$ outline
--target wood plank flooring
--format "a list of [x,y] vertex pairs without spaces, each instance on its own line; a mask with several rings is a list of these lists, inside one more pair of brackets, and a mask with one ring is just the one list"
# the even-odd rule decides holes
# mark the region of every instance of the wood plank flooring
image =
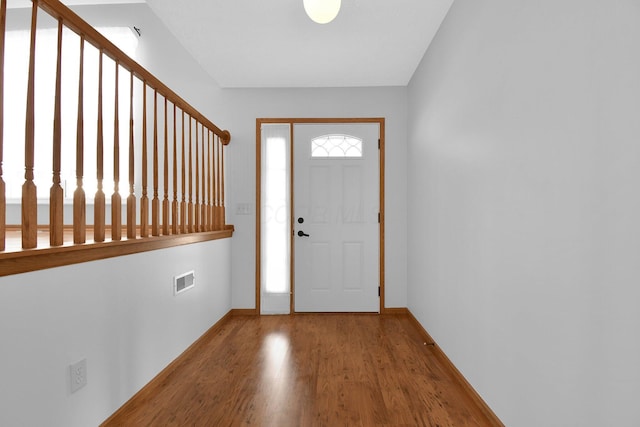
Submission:
[[163,380],[130,401],[103,426],[331,426],[491,426],[489,421],[436,357],[432,346],[425,346],[423,337],[408,315],[309,314],[290,316],[234,316],[225,321],[218,329],[181,358],[174,371]]

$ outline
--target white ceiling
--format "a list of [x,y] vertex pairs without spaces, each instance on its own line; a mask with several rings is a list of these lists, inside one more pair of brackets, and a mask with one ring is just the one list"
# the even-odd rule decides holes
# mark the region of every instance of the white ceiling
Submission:
[[[228,88],[259,87],[336,87],[403,86],[407,85],[454,0],[342,0],[341,11],[333,22],[323,25],[314,23],[305,14],[302,0],[147,0],[145,1],[183,45],[221,87]],[[63,0],[66,5],[89,4],[142,3],[146,0]],[[30,0],[12,0],[8,6],[19,7],[30,6]]]
[[[143,3],[147,0],[61,0],[62,3],[68,6],[81,5],[113,4]],[[32,8],[32,0],[8,0],[7,5],[7,9],[18,8]]]
[[406,86],[454,0],[342,0],[342,8],[337,18],[331,23],[322,25],[312,22],[305,14],[302,0],[147,0],[148,4],[174,35],[218,83],[222,87],[230,88],[253,87],[345,87],[368,86]]

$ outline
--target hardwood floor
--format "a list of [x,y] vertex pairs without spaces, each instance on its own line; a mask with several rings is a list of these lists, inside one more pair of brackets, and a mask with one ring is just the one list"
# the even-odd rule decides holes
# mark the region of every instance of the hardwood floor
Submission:
[[290,316],[232,316],[179,360],[171,374],[136,396],[103,425],[108,426],[354,426],[491,426],[489,421],[435,355],[432,346],[425,346],[423,337],[408,315],[313,314]]

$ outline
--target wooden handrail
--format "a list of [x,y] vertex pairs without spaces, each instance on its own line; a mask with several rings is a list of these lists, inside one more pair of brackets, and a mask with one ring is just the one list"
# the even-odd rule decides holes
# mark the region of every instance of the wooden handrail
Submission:
[[170,99],[182,110],[211,130],[220,137],[224,145],[228,145],[231,138],[229,131],[222,130],[152,74],[125,53],[61,2],[57,0],[31,0],[39,4],[40,8],[48,13],[55,19],[62,19],[66,27],[72,30],[98,49],[103,49],[104,54],[115,61],[119,61],[122,67],[132,72],[141,80],[160,94]]
[[[170,239],[183,234],[206,233],[208,237],[178,240],[188,242],[229,237],[233,227],[226,225],[224,210],[224,160],[223,147],[229,144],[231,137],[228,131],[222,130],[58,0],[32,0],[27,88],[26,102],[12,99],[16,104],[25,106],[24,182],[22,186],[20,238],[21,242],[20,257],[22,266],[31,252],[54,254],[57,248],[68,253],[70,245],[85,248],[95,245],[130,242],[139,239],[163,237],[163,246],[171,246]],[[46,12],[57,21],[57,42],[53,114],[53,138],[48,143],[36,139],[36,130],[52,123],[36,116],[36,78],[37,73],[36,47],[39,42],[37,21],[40,10]],[[15,259],[16,245],[7,250],[7,193],[3,165],[7,157],[4,151],[4,103],[5,85],[6,0],[0,0],[0,261]],[[64,62],[63,45],[64,27],[76,33],[80,42],[78,51],[77,112],[73,111],[73,118],[62,110]],[[49,198],[48,246],[42,246],[43,227],[38,225],[38,194],[35,180],[36,152],[41,152],[40,145],[46,143],[51,149],[51,183]],[[98,50],[97,105],[90,101],[94,113],[85,112],[88,80],[92,80],[85,68],[90,57],[84,54],[88,45]],[[64,210],[63,165],[75,163],[75,186],[73,192],[72,225],[64,226]],[[122,72],[129,73],[129,142],[121,150],[120,131],[120,90],[128,85],[121,81]],[[63,159],[63,126],[69,119],[76,120],[75,159]],[[89,227],[94,239],[87,244],[87,206],[85,182],[94,178],[97,186],[93,201],[93,224]],[[128,155],[128,190],[124,225],[120,175],[121,151]],[[105,121],[113,111],[113,139],[105,140]],[[96,133],[85,138],[85,118],[96,124]],[[112,182],[114,191],[110,194],[110,221],[107,221],[107,197],[105,193]],[[85,178],[85,158],[95,163],[95,172],[86,169],[90,179]],[[153,92],[153,111],[148,108],[148,89]],[[88,159],[85,147],[95,148],[95,158]],[[113,104],[106,99],[110,96],[109,83],[114,85]],[[106,58],[113,60],[115,73],[111,80],[111,62],[104,63]],[[158,97],[162,97],[164,111],[158,112]],[[173,118],[172,129],[168,128],[171,108]],[[153,128],[153,140],[149,141],[149,127]],[[142,115],[142,121],[134,120],[134,114]],[[154,192],[150,201],[148,191]],[[11,231],[11,239],[18,235]],[[138,140],[136,129],[141,132]]]

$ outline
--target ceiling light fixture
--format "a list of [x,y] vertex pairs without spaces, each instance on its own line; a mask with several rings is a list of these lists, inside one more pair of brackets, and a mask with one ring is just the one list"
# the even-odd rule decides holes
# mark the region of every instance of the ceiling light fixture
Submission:
[[303,0],[304,9],[311,20],[312,19],[315,23],[324,24],[331,22],[338,15],[341,5],[341,0]]

